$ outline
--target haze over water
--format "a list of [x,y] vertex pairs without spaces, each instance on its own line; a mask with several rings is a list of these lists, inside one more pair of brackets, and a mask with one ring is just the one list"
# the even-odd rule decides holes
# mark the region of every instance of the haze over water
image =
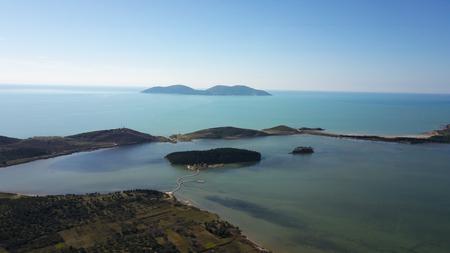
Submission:
[[[176,144],[160,143],[139,145],[74,154],[0,169],[0,191],[40,194],[103,192],[137,188],[146,188],[166,191],[174,188],[176,177],[190,173],[179,167],[172,167],[163,157],[168,153],[178,150],[205,149],[216,147],[235,147],[251,149],[262,153],[263,159],[259,164],[238,168],[232,166],[204,171],[194,179],[203,179],[204,183],[188,182],[176,197],[213,212],[241,228],[245,234],[259,243],[278,252],[448,252],[450,228],[450,145],[427,144],[413,145],[347,140],[308,136],[281,136],[236,140],[205,140]],[[165,135],[210,127],[230,125],[253,128],[264,128],[282,124],[298,127],[322,127],[331,131],[377,134],[417,134],[438,128],[450,121],[450,95],[339,93],[295,92],[276,92],[270,97],[211,97],[138,94],[133,90],[78,90],[27,91],[10,89],[0,91],[1,136],[25,137],[40,135],[64,135],[91,130],[114,128],[124,126],[148,133]],[[313,146],[317,152],[310,156],[293,156],[288,153],[295,147],[300,145]]]
[[418,134],[439,128],[449,123],[450,113],[450,95],[416,94],[339,93],[333,92],[271,92],[275,95],[269,97],[227,96],[187,96],[144,94],[140,93],[138,88],[98,88],[76,87],[68,88],[56,87],[20,89],[10,86],[0,87],[0,111],[2,116],[1,135],[17,137],[27,137],[39,135],[66,135],[88,131],[122,127],[126,127],[156,135],[168,135],[219,126],[231,126],[261,129],[283,124],[293,127],[321,127],[331,131],[350,133],[383,134]]

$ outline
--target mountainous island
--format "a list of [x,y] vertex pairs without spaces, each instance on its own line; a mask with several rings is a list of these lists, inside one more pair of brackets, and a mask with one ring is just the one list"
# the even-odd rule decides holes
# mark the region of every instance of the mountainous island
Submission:
[[270,96],[271,94],[267,92],[262,90],[258,90],[247,86],[241,85],[225,86],[227,85],[217,85],[207,89],[203,90],[194,89],[190,87],[183,85],[172,85],[170,86],[158,86],[147,89],[141,92],[144,93],[167,94],[194,95],[222,96]]
[[242,149],[230,148],[216,148],[216,149],[197,151],[188,151],[174,152],[167,155],[166,157],[172,164],[177,165],[215,165],[219,164],[242,163],[257,162],[261,160],[261,155],[259,152]]
[[93,150],[103,148],[107,148],[125,145],[154,142],[169,142],[169,138],[158,136],[154,136],[136,131],[131,129],[123,128],[115,129],[95,131],[63,137],[57,137],[53,136],[47,137],[35,137],[24,139],[20,139],[0,136],[0,167],[8,166],[40,159],[50,158],[56,156],[69,154],[77,152]]
[[105,194],[65,195],[33,197],[10,194],[0,194],[0,252],[156,252],[160,253],[193,252],[215,252],[219,253],[232,252],[238,253],[243,252],[253,253],[266,251],[247,239],[238,228],[221,219],[216,215],[181,203],[171,196],[161,192],[150,190],[132,190]]

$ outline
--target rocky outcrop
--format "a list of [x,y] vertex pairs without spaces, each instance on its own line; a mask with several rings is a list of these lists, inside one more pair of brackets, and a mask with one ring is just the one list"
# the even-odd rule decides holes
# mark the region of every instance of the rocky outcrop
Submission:
[[301,147],[297,147],[290,153],[293,154],[310,154],[314,153],[314,149],[311,147],[299,146]]
[[429,137],[429,139],[435,142],[444,143],[450,143],[450,123],[443,128],[439,130],[434,131],[432,135],[432,136]]

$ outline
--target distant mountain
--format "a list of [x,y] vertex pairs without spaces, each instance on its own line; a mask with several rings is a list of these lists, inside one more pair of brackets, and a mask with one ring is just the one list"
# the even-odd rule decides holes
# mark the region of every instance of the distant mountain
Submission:
[[254,89],[247,86],[239,85],[230,86],[220,85],[216,85],[204,91],[209,95],[236,95],[257,96],[265,96],[272,95],[267,92],[262,90],[260,90]]
[[170,85],[172,86],[167,86],[165,87],[161,86],[157,86],[141,91],[144,93],[156,93],[175,94],[196,95],[203,95],[204,91],[194,89],[190,87],[183,85]]
[[241,85],[228,86],[224,85],[217,85],[205,90],[199,90],[183,85],[173,85],[164,87],[160,86],[152,87],[141,92],[146,93],[156,93],[171,94],[194,95],[206,95],[229,96],[270,96],[271,94],[265,91],[261,90],[254,89],[250,87]]

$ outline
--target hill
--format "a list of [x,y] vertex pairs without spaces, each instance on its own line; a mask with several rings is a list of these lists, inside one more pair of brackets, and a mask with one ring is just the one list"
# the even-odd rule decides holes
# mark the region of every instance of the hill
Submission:
[[170,86],[165,86],[167,87],[160,86],[152,87],[141,92],[146,93],[155,93],[170,94],[174,94],[193,95],[203,95],[203,91],[194,89],[190,87],[183,85],[174,85]]
[[262,131],[271,135],[291,135],[298,134],[300,133],[298,129],[283,125],[279,125],[271,128],[263,129]]
[[269,136],[269,134],[262,131],[250,129],[240,128],[228,126],[226,127],[220,127],[205,129],[185,134],[172,135],[171,138],[180,141],[188,141],[196,139],[233,139],[248,138],[265,136]]
[[119,129],[115,129],[96,131],[63,137],[36,137],[25,139],[16,139],[3,136],[0,140],[8,140],[0,144],[0,167],[18,164],[35,160],[49,158],[69,154],[76,152],[127,145],[152,142],[167,142],[171,140],[164,137],[154,136],[129,129],[123,128]]
[[244,95],[245,96],[269,96],[272,95],[265,91],[261,90],[254,89],[247,86],[239,85],[229,86],[221,85],[217,85],[205,90],[206,94],[211,95],[225,95],[240,96]]

